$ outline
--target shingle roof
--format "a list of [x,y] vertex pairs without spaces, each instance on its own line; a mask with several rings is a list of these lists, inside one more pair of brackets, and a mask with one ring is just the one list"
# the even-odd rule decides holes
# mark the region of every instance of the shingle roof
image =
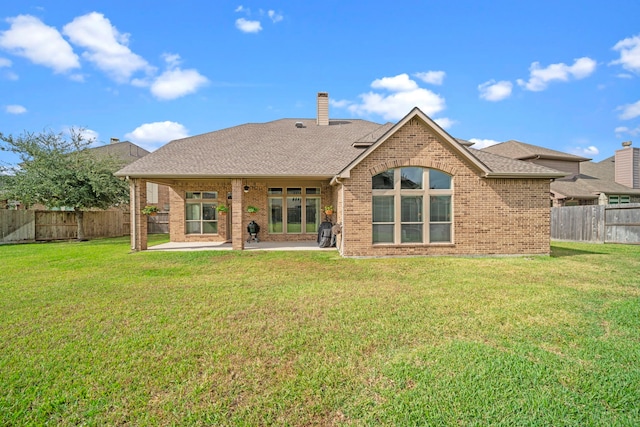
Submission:
[[525,159],[536,158],[564,160],[577,162],[588,161],[590,159],[538,146],[529,144],[514,140],[510,140],[505,142],[487,147],[481,150],[484,151],[515,159],[523,160]]
[[518,175],[534,175],[538,174],[553,177],[559,177],[564,176],[567,174],[547,167],[528,162],[517,160],[480,150],[475,149],[468,147],[467,150],[476,157],[490,169],[493,174]]
[[[264,123],[251,123],[173,141],[121,170],[116,175],[138,177],[200,177],[223,176],[229,177],[287,176],[332,177],[362,152],[362,148],[352,147],[353,143],[385,125],[363,120],[331,120],[329,126],[318,126],[315,119],[283,119]],[[296,127],[296,123],[301,123],[303,127]]]
[[123,162],[123,164],[128,164],[149,154],[149,152],[141,147],[128,141],[124,141],[120,142],[105,145],[91,148],[90,150],[94,153],[102,154],[102,153],[114,156]]
[[584,175],[595,177],[599,179],[611,181],[615,181],[615,156],[612,156],[599,162],[584,162],[580,164],[580,173]]
[[[386,135],[395,125],[390,123],[382,125],[364,120],[331,120],[329,126],[318,126],[315,119],[282,119],[270,122],[247,124],[173,141],[154,152],[121,169],[115,175],[148,178],[262,177],[333,177],[370,149],[376,149],[372,145]],[[524,162],[458,145],[460,149],[468,154],[473,161],[486,166],[486,170],[495,177],[530,176],[543,178],[565,176],[562,172],[528,162]]]

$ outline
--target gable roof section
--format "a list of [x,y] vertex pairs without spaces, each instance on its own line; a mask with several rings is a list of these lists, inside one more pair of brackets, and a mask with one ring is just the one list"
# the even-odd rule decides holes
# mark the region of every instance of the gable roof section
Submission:
[[282,119],[265,123],[251,123],[173,141],[117,172],[117,176],[152,178],[271,177],[302,177],[331,178],[364,150],[354,146],[355,142],[373,133],[384,125],[364,120],[330,120],[329,125],[318,126],[315,119]]
[[123,141],[121,142],[113,143],[96,147],[93,147],[89,149],[92,153],[112,155],[123,162],[123,164],[130,164],[136,160],[145,156],[151,152],[139,146],[128,141]]
[[388,129],[382,136],[363,153],[338,174],[337,178],[346,178],[350,177],[350,171],[390,137],[399,129],[414,118],[419,118],[451,148],[465,159],[469,165],[478,171],[485,178],[521,178],[525,177],[542,178],[551,178],[564,177],[566,173],[531,163],[512,159],[489,153],[485,153],[466,146],[467,141],[454,138],[416,107],[396,124]]
[[519,160],[538,159],[563,160],[565,161],[580,162],[591,160],[590,159],[550,149],[514,140],[511,140],[483,148],[482,151],[483,151]]

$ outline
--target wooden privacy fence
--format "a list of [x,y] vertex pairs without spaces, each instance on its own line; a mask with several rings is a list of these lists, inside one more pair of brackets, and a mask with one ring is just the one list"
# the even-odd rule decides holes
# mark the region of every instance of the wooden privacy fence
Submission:
[[551,239],[562,240],[607,243],[617,243],[640,244],[640,204],[625,204],[623,205],[602,205],[586,206],[554,207],[551,211]]
[[[0,210],[0,243],[59,240],[77,239],[77,225],[75,213],[66,211]],[[84,229],[86,238],[116,237],[130,235],[130,212],[114,211],[90,211],[84,213]],[[160,213],[154,217],[148,217],[148,233],[168,233],[168,213]]]

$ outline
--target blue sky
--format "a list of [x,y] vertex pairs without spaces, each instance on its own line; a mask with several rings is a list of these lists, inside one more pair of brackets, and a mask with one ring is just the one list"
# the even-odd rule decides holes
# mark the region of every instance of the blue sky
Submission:
[[[63,132],[71,126],[85,128],[98,145],[108,143],[110,136],[131,141],[151,150],[173,139],[250,122],[262,122],[283,118],[314,118],[316,113],[315,101],[317,91],[330,92],[330,118],[361,118],[381,123],[398,120],[417,105],[455,137],[476,141],[478,146],[514,139],[599,160],[612,155],[622,141],[640,139],[640,2],[636,0],[442,1],[237,1],[141,0],[137,1],[23,0],[3,3],[0,9],[0,132],[13,135],[48,130]],[[11,163],[16,159],[0,151],[0,162]]]

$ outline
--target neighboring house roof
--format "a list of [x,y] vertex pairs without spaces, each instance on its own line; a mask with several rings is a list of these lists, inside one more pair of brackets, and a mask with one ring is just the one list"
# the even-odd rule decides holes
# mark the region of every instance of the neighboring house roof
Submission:
[[139,146],[128,141],[123,141],[121,142],[113,143],[106,145],[90,148],[90,150],[94,153],[111,155],[117,158],[127,165],[149,154],[150,152]]
[[452,150],[458,153],[484,176],[497,178],[504,177],[520,177],[553,178],[565,176],[565,173],[531,163],[514,160],[468,148],[447,133],[416,107],[404,118],[397,123],[380,124],[360,119],[346,120],[330,120],[328,125],[317,125],[315,119],[284,119],[263,123],[251,123],[182,139],[172,141],[154,152],[121,169],[115,175],[149,179],[182,178],[239,177],[243,178],[262,177],[303,177],[330,178],[338,175],[347,177],[350,170],[410,119],[417,117],[431,127]]
[[599,179],[615,182],[615,155],[610,157],[599,162],[584,162],[580,164],[580,173],[588,176],[595,177]]
[[548,159],[581,162],[590,160],[590,159],[550,149],[513,140],[508,141],[483,148],[484,151],[519,160],[538,159]]

